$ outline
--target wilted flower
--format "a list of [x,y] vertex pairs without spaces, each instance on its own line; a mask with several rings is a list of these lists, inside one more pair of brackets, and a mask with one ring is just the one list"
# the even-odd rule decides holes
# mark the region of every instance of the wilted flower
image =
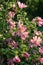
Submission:
[[19,57],[17,56],[16,55],[13,59],[13,62],[19,63],[21,61]]
[[28,6],[24,4],[25,3],[17,2],[19,7],[19,8],[23,9],[21,8],[26,8]]
[[8,44],[10,45],[12,49],[17,48],[18,48],[18,43],[12,40],[9,40]]
[[23,57],[27,58],[31,55],[30,54],[26,52],[26,53],[23,54]]
[[13,60],[11,59],[7,59],[7,64],[10,65],[14,65]]
[[35,36],[36,37],[32,37],[34,38],[29,41],[31,41],[33,46],[40,46],[40,45],[42,41],[43,40],[39,37]]

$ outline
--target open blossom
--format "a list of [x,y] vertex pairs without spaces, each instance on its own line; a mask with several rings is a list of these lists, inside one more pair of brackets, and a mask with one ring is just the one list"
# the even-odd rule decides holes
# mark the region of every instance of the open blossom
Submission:
[[23,54],[23,57],[27,58],[31,55],[30,54],[26,52],[26,53]]
[[41,17],[37,17],[32,20],[32,21],[37,23],[37,24],[39,27],[43,25],[43,19]]
[[15,26],[16,26],[14,21],[10,18],[8,19],[7,20],[8,24],[9,23],[10,28],[15,28]]
[[40,46],[42,41],[43,40],[39,37],[35,36],[36,37],[32,37],[34,38],[30,40],[33,46]]
[[8,12],[9,18],[13,18],[15,14],[14,12],[10,11]]
[[28,36],[28,32],[25,30],[27,30],[26,26],[25,28],[21,22],[18,22],[18,26],[19,30],[17,31],[17,35],[21,37],[21,39],[25,40]]
[[17,56],[16,55],[13,59],[13,62],[19,63],[21,61],[19,57]]
[[39,47],[39,51],[42,55],[43,53],[43,47],[41,47],[40,49]]
[[25,3],[17,2],[19,7],[19,8],[23,9],[21,8],[26,8],[28,6],[24,4]]
[[38,59],[40,60],[40,63],[43,63],[43,58]]
[[41,26],[43,25],[43,19],[40,17],[38,17],[38,25]]

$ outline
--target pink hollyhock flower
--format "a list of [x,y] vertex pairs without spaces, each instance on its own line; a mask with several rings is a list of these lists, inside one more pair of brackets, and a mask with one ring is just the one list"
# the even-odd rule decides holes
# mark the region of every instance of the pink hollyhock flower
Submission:
[[10,33],[13,35],[11,36],[15,36],[15,32]]
[[41,35],[43,34],[39,31],[38,31],[33,32],[37,35]]
[[14,12],[10,11],[8,12],[9,18],[13,18],[15,14]]
[[39,51],[42,55],[43,53],[43,47],[41,47],[40,49],[39,47]]
[[19,63],[21,61],[19,57],[17,56],[16,55],[13,59],[13,62]]
[[38,23],[37,21],[38,26],[42,26],[43,24],[43,19],[41,17],[37,17]]
[[40,58],[40,62],[43,63],[43,58]]
[[41,26],[43,25],[43,21],[41,22],[40,20],[38,23],[38,26],[42,27]]
[[10,26],[10,28],[15,28],[16,24],[15,26],[15,22],[9,22]]
[[42,41],[43,40],[39,37],[35,36],[36,37],[32,37],[34,38],[29,41],[31,41],[33,46],[40,46],[40,45]]
[[42,26],[43,24],[43,19],[41,17],[37,17],[32,20],[32,21],[37,23],[38,26]]
[[15,26],[16,26],[14,21],[10,18],[11,19],[7,19],[7,21],[9,24],[10,28],[15,28]]
[[26,52],[26,53],[23,54],[23,57],[27,58],[31,55],[30,54]]
[[21,39],[25,40],[28,36],[28,32],[25,30],[27,30],[26,26],[25,28],[21,22],[18,22],[18,26],[19,30],[17,31],[17,35],[21,37]]
[[9,65],[14,65],[13,60],[11,59],[7,59],[8,62],[6,63]]
[[21,8],[22,9],[27,7],[28,6],[23,3],[19,2],[17,2],[20,9]]

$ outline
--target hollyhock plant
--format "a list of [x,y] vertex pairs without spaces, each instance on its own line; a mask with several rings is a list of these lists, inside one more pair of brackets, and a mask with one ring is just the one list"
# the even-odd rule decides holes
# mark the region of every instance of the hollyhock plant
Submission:
[[[35,10],[35,12],[39,9],[40,9],[39,13],[41,11],[40,7],[36,8],[37,4],[40,6],[41,6],[41,3],[38,4],[38,1],[40,0],[35,1],[37,0],[34,1],[30,0],[7,0],[9,1],[5,0],[0,0],[0,65],[43,65],[43,18],[42,20],[43,16],[42,18],[39,16],[42,16],[42,15],[38,13],[39,14],[35,14],[37,15],[41,15],[34,18],[32,17],[34,17],[34,15],[32,16],[30,15],[34,13],[33,11]],[[34,2],[36,4],[34,7]],[[33,20],[31,20],[32,18],[34,19]],[[42,6],[41,8],[43,9]]]
[[20,58],[17,56],[16,55],[13,59],[13,63],[14,62],[18,63],[21,62]]
[[42,39],[40,37],[34,36],[33,39],[30,40],[33,46],[40,46],[42,42]]
[[22,9],[27,7],[27,5],[25,5],[25,4],[18,1],[17,3],[18,3],[19,8],[21,8]]

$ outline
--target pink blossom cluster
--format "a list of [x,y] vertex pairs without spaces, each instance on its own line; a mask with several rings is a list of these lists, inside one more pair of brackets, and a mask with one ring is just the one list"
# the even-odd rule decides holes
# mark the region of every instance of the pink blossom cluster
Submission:
[[23,22],[22,24],[19,20],[18,25],[19,30],[17,31],[17,35],[21,37],[22,40],[25,40],[28,36],[28,31],[26,31],[27,29],[24,25],[23,27]]
[[7,21],[9,24],[10,29],[14,29],[13,28],[15,29],[15,25],[16,26],[14,21],[10,18],[11,19],[7,19]]
[[32,21],[37,23],[37,24],[40,28],[43,24],[43,19],[40,17],[35,17],[35,19],[34,17]]
[[40,53],[43,54],[43,47],[40,47],[39,50]]
[[40,37],[34,36],[33,39],[30,40],[32,44],[32,46],[41,46],[42,40]]
[[[16,56],[12,59],[7,59],[8,62],[6,63],[9,65],[16,65],[13,63],[20,63],[21,62],[20,57]],[[23,54],[23,57],[27,58],[31,55],[30,54],[26,52],[26,53]]]
[[22,9],[27,7],[27,5],[25,5],[25,4],[18,1],[17,3],[18,3],[19,8],[21,8]]
[[14,62],[17,63],[19,63],[21,61],[19,57],[17,56],[16,56],[12,59],[8,59],[7,62],[8,60],[7,64],[10,65],[15,65]]
[[[40,47],[38,49],[39,50],[38,52],[42,55],[43,54],[43,47],[41,45],[42,44],[42,39],[41,36],[42,36],[42,33],[40,31],[34,31],[34,33],[33,32],[34,36],[33,37],[29,39],[29,33],[30,31],[29,32],[27,28],[26,25],[23,24],[23,22],[19,20],[19,21],[17,22],[17,30],[12,32],[12,30],[16,29],[16,22],[15,21],[13,21],[13,17],[15,16],[16,13],[12,11],[10,11],[8,12],[8,18],[7,21],[9,23],[10,32],[12,32],[12,38],[8,41],[8,45],[13,51],[14,49],[18,49],[19,48],[19,42],[17,42],[18,40],[16,41],[12,39],[14,37],[14,35],[16,36],[17,35],[20,38],[21,41],[24,41],[23,43],[25,42],[25,43],[29,43],[27,42],[28,40],[31,40],[29,41],[30,43],[26,45],[29,45],[30,44],[32,50],[33,47]],[[12,58],[12,59],[9,59],[7,60],[8,62],[7,63],[8,63],[8,65],[15,65],[15,63],[20,63],[21,62],[20,56],[19,55],[15,55],[15,57]],[[36,22],[38,26],[42,26],[43,25],[43,19],[41,17],[37,17],[32,20],[33,22]],[[26,58],[26,59],[29,58],[32,55],[26,51],[26,52],[21,54],[23,58]],[[18,1],[17,3],[20,9],[21,8],[21,9],[26,8],[28,6],[23,3],[22,3]],[[40,59],[39,59],[40,63],[43,63],[43,57],[40,57]],[[15,7],[15,5],[12,6]],[[36,52],[33,52],[36,53]],[[26,40],[26,42],[25,41]],[[22,43],[21,44],[22,44]],[[19,52],[18,53],[19,53]]]
[[40,58],[39,60],[41,63],[42,65],[43,61],[43,58]]
[[15,12],[11,11],[8,12],[9,18],[13,18],[15,14]]

